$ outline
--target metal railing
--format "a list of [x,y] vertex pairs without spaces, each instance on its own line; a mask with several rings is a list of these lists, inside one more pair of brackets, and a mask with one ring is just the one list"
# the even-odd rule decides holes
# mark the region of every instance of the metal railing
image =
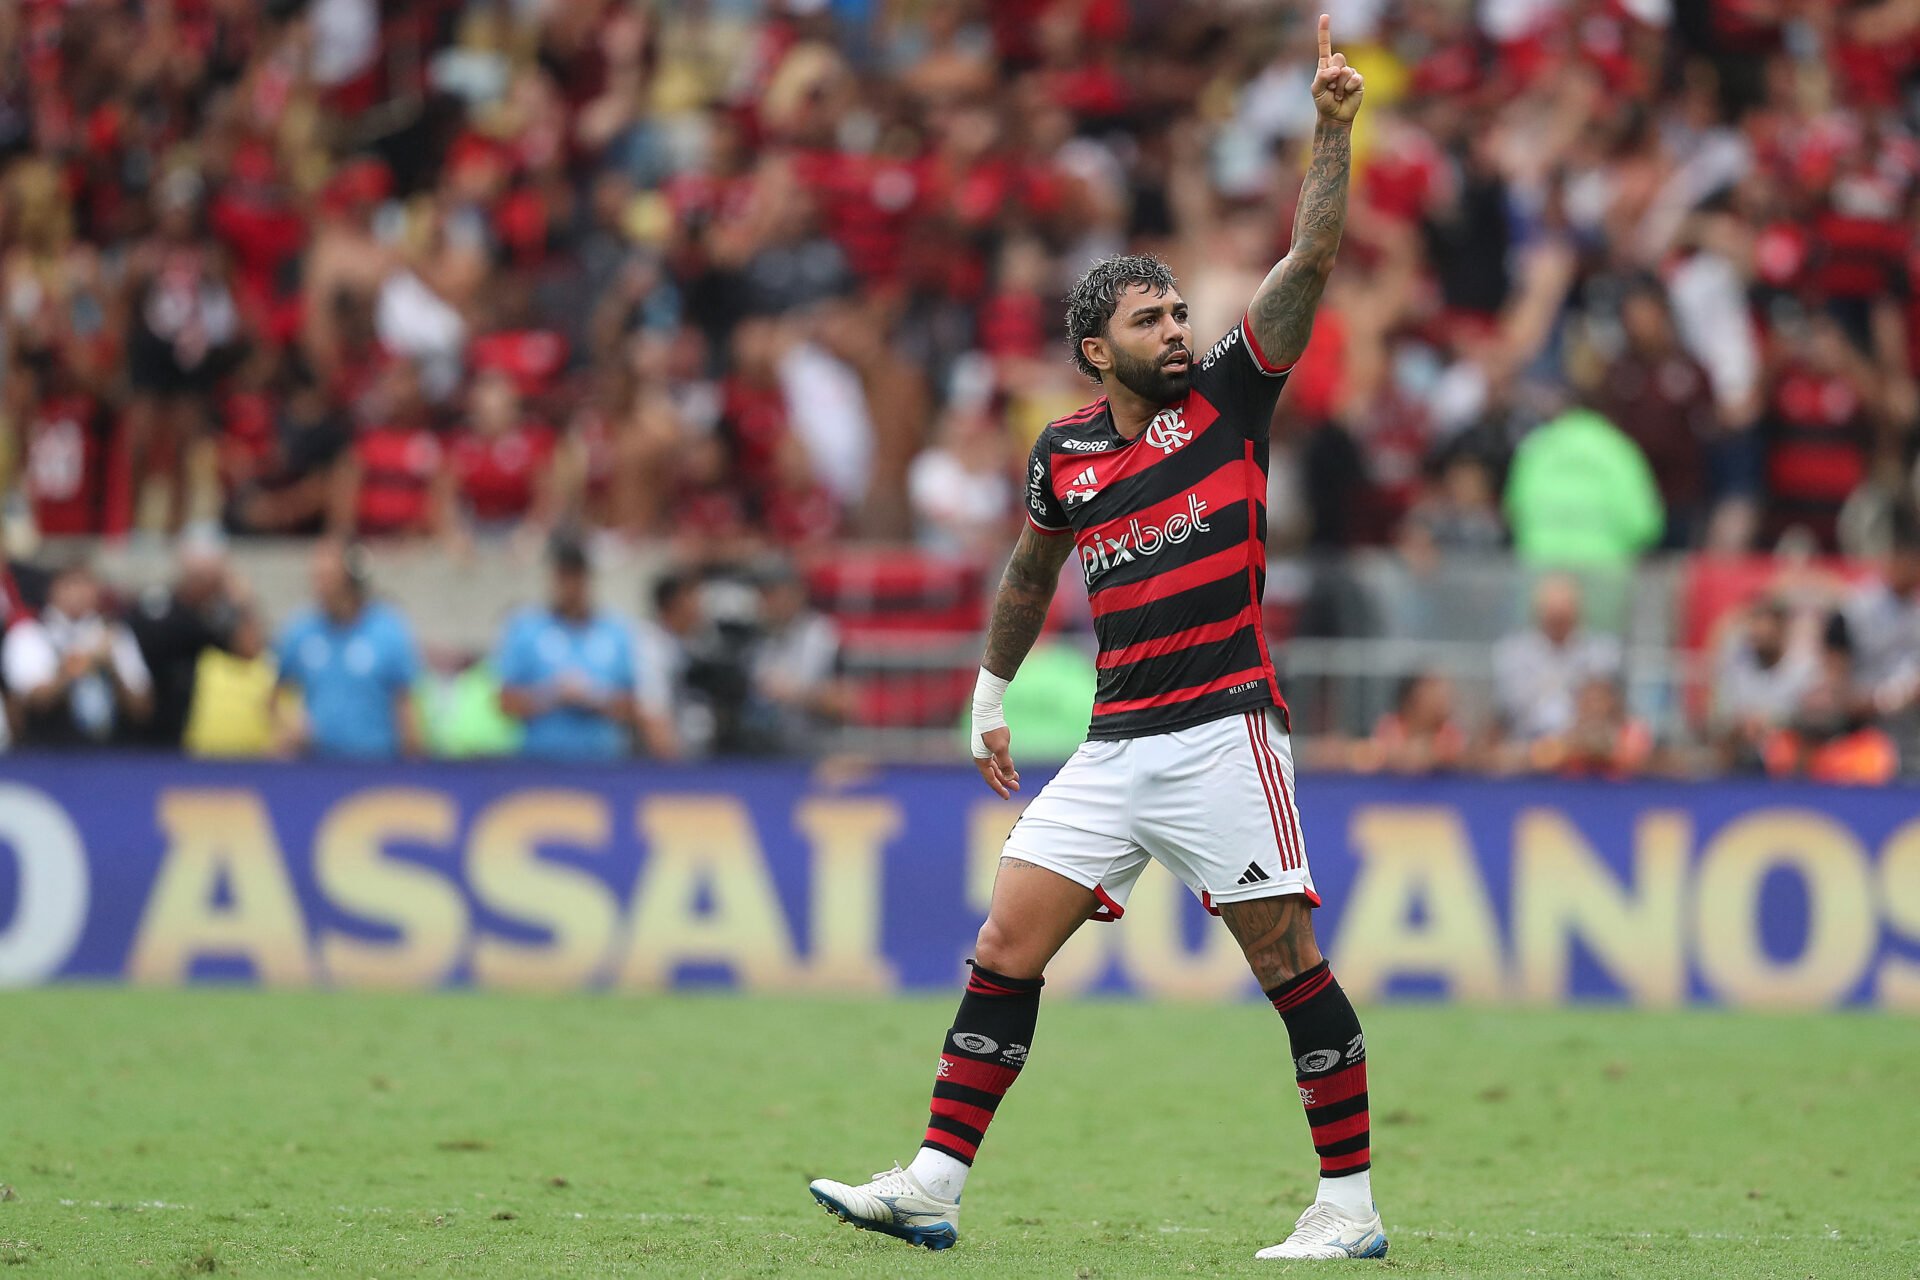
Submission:
[[[1394,705],[1403,682],[1414,675],[1437,672],[1455,684],[1460,722],[1472,730],[1491,724],[1495,713],[1493,653],[1487,644],[1443,640],[1363,639],[1297,639],[1277,648],[1274,656],[1302,752],[1311,755],[1319,742],[1364,738]],[[933,724],[844,725],[831,736],[834,751],[905,761],[951,761],[962,744],[957,727],[963,704],[950,696],[958,677],[969,683],[979,659],[980,638],[972,634],[934,633],[889,637],[885,643],[850,645],[843,660],[848,678],[867,684],[890,683],[899,691],[921,689],[920,702],[942,710]],[[1690,708],[1706,675],[1695,655],[1655,646],[1627,646],[1623,652],[1623,685],[1628,709],[1666,742],[1691,736]],[[895,701],[911,707],[915,695],[901,691]]]
[[[1315,741],[1364,738],[1394,705],[1404,680],[1423,672],[1445,675],[1456,685],[1459,720],[1471,730],[1488,725],[1494,716],[1494,644],[1526,623],[1538,573],[1506,557],[1461,558],[1416,568],[1384,550],[1313,559],[1277,560],[1269,567],[1269,605],[1290,611],[1303,629],[1337,634],[1303,634],[1274,646],[1273,655],[1303,750],[1310,759]],[[1582,576],[1591,627],[1616,636],[1622,643],[1622,680],[1627,708],[1666,742],[1689,738],[1707,672],[1700,656],[1681,650],[1677,617],[1683,565],[1673,560],[1646,562],[1631,572]],[[896,708],[927,707],[927,722],[849,724],[832,735],[833,748],[872,757],[907,760],[951,760],[959,747],[957,685],[970,686],[982,639],[972,632],[907,632],[850,640],[842,658],[847,677],[868,690],[885,687],[883,702]]]

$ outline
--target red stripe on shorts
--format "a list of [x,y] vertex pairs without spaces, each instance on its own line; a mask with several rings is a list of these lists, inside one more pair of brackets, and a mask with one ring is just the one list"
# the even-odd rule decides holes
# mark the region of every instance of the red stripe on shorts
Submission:
[[1286,785],[1286,776],[1278,756],[1271,746],[1268,736],[1267,718],[1262,713],[1261,718],[1261,741],[1271,762],[1283,806],[1287,812],[1289,841],[1292,852],[1292,861],[1283,864],[1285,869],[1298,869],[1303,862],[1298,842],[1300,829],[1297,814]]
[[1287,869],[1291,864],[1289,852],[1289,840],[1290,830],[1283,829],[1279,803],[1276,794],[1277,780],[1270,777],[1262,756],[1262,751],[1254,730],[1254,718],[1264,713],[1247,713],[1246,723],[1255,765],[1265,793],[1282,869]]

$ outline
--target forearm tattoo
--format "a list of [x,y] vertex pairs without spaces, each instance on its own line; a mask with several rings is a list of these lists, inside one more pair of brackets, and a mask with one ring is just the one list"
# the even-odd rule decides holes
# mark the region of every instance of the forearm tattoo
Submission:
[[1023,533],[1008,564],[995,598],[987,635],[983,666],[1001,679],[1011,679],[1041,633],[1058,579],[1063,553],[1056,553],[1050,543],[1069,541],[1064,538],[1042,539],[1029,530]]
[[1342,233],[1347,207],[1351,152],[1349,126],[1321,120],[1315,130],[1311,163],[1301,188],[1289,253],[1273,270],[1256,295],[1250,310],[1250,324],[1263,352],[1277,365],[1290,365],[1304,349],[1310,336],[1314,312],[1333,264]]

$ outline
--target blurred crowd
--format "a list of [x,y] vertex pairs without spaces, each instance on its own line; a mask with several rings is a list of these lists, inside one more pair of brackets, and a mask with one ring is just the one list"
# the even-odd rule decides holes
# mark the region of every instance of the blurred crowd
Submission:
[[1617,636],[1589,627],[1579,581],[1551,572],[1536,583],[1529,624],[1500,640],[1491,653],[1491,698],[1483,716],[1467,715],[1456,682],[1441,670],[1420,671],[1404,679],[1370,735],[1354,742],[1332,735],[1314,745],[1314,763],[1369,773],[1428,774],[1462,772],[1620,779],[1637,776],[1765,775],[1851,785],[1877,784],[1920,773],[1920,524],[1903,510],[1895,514],[1887,552],[1873,571],[1856,577],[1814,563],[1783,571],[1720,616],[1695,655],[1697,669],[1673,689],[1686,703],[1674,719],[1680,730],[1662,735],[1632,709],[1624,648]]
[[[529,554],[563,522],[717,559],[859,535],[984,554],[1004,541],[1013,510],[1010,471],[1046,418],[1087,398],[1059,345],[1063,287],[1092,257],[1129,247],[1162,253],[1178,269],[1203,342],[1227,328],[1285,242],[1307,134],[1314,5],[1273,0],[701,0],[21,0],[0,10],[0,401],[14,518],[57,535],[221,525],[231,532],[471,539],[514,534]],[[1510,544],[1534,562],[1628,563],[1652,547],[1765,548],[1783,537],[1870,550],[1912,482],[1916,392],[1920,7],[1909,0],[1352,0],[1337,7],[1335,38],[1369,77],[1346,244],[1312,345],[1279,408],[1273,525],[1281,542],[1482,550]]]
[[646,620],[598,600],[589,550],[570,534],[559,534],[546,549],[547,595],[506,617],[489,652],[441,653],[419,642],[405,604],[381,594],[365,546],[321,538],[310,555],[308,601],[273,628],[219,541],[195,534],[181,538],[173,580],[127,598],[115,592],[84,557],[68,556],[47,567],[0,565],[0,751],[117,748],[175,751],[211,758],[466,758],[515,755],[567,761],[818,754],[847,709],[837,629],[809,605],[805,584],[783,559],[715,573],[666,572],[653,583]]
[[[454,556],[493,540],[531,561],[565,530],[594,551],[665,547],[696,583],[731,580],[759,607],[778,592],[757,566],[862,538],[992,561],[1017,523],[1016,468],[1043,422],[1090,398],[1060,343],[1064,287],[1090,259],[1126,248],[1158,252],[1177,269],[1202,343],[1228,328],[1285,243],[1309,134],[1314,4],[1258,0],[20,0],[0,12],[0,524],[42,535],[439,539]],[[1508,551],[1533,568],[1626,569],[1653,550],[1897,553],[1920,450],[1920,0],[1345,0],[1333,8],[1335,42],[1368,77],[1346,240],[1310,346],[1277,409],[1270,521],[1276,551],[1385,546],[1410,562]],[[1660,761],[1668,746],[1634,732],[1604,652],[1556,635],[1569,608],[1554,589],[1502,677],[1558,680],[1553,697],[1471,734],[1445,733],[1446,682],[1412,680],[1376,755],[1540,768],[1596,759],[1597,725],[1622,723],[1610,760]],[[1748,676],[1727,679],[1778,728],[1815,699],[1887,680],[1873,647],[1902,630],[1912,588],[1892,585],[1882,606],[1792,599],[1750,622]],[[144,699],[131,645],[106,626],[81,686],[100,715],[133,719]],[[1800,758],[1745,710],[1715,723],[1725,762]],[[602,707],[643,750],[666,751],[673,714],[635,694],[636,706]],[[496,675],[551,647],[531,631],[503,638]],[[1905,713],[1910,693],[1875,692],[1881,721]],[[45,672],[49,646],[23,641],[22,673]],[[1774,626],[1791,668],[1760,659]]]

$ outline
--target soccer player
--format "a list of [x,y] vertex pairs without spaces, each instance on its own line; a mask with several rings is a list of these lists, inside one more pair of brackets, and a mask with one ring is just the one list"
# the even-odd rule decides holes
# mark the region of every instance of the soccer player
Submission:
[[1321,1171],[1317,1197],[1283,1243],[1258,1252],[1258,1258],[1381,1258],[1388,1244],[1372,1199],[1364,1040],[1355,1012],[1317,948],[1310,910],[1317,903],[1296,812],[1287,716],[1261,627],[1269,419],[1287,373],[1302,351],[1341,236],[1347,199],[1351,125],[1361,103],[1363,78],[1330,48],[1330,18],[1321,15],[1312,95],[1319,114],[1289,251],[1259,287],[1241,324],[1196,358],[1185,305],[1164,263],[1128,255],[1096,263],[1074,286],[1066,318],[1076,364],[1105,394],[1043,430],[1026,471],[1028,520],[998,590],[973,704],[974,758],[987,784],[1004,798],[1020,788],[1001,697],[1039,633],[1064,561],[1077,557],[1095,619],[1100,677],[1088,740],[1023,813],[1006,844],[958,1013],[942,1047],[923,1146],[913,1161],[856,1186],[821,1178],[809,1187],[816,1200],[848,1223],[938,1249],[956,1242],[961,1192],[996,1108],[1028,1059],[1047,962],[1086,919],[1118,919],[1147,860],[1157,858],[1226,922],[1284,1024]]

